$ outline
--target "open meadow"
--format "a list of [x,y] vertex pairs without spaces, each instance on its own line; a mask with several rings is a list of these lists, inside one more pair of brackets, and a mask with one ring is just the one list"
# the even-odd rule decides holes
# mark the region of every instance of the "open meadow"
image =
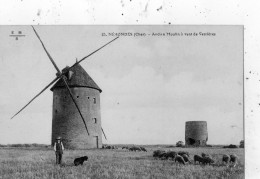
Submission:
[[[82,150],[65,150],[63,157],[63,165],[59,166],[55,164],[55,152],[50,148],[43,147],[41,148],[16,148],[4,147],[0,148],[0,178],[12,178],[27,179],[31,178],[62,179],[80,178],[84,179],[89,178],[169,178],[194,178],[198,179],[205,178],[233,178],[235,179],[244,178],[244,149],[239,148],[235,149],[227,149],[214,147],[210,148],[181,148],[162,146],[143,146],[149,151],[145,152],[133,152],[121,149],[104,149]],[[187,151],[191,154],[192,164],[181,165],[171,160],[162,160],[153,158],[153,151],[158,149],[177,151]],[[213,155],[212,156],[216,162],[214,165],[205,165],[193,164],[193,156],[196,154],[201,154],[202,152]],[[235,167],[228,167],[223,165],[221,161],[223,154],[236,154],[239,158],[238,165]],[[81,166],[74,166],[73,162],[76,157],[81,157],[87,155],[90,159]]]

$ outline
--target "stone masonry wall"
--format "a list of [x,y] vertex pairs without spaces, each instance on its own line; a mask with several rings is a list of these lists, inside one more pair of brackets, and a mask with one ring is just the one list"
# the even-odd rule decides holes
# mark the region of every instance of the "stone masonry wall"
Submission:
[[53,108],[52,131],[52,145],[53,145],[57,136],[61,136],[65,148],[77,149],[100,148],[102,147],[102,136],[101,125],[100,102],[100,93],[98,90],[84,87],[75,87],[71,89],[73,95],[76,100],[82,114],[86,122],[90,135],[88,136],[87,132],[81,117],[66,88],[55,88],[53,92]]

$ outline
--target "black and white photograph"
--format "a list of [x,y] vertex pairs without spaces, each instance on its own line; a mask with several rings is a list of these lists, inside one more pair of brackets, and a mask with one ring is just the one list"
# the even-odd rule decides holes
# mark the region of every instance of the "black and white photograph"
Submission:
[[0,73],[1,77],[0,100],[0,134],[0,178],[241,178],[245,178],[244,121],[245,114],[244,75],[244,25],[171,25],[162,25],[0,25]]

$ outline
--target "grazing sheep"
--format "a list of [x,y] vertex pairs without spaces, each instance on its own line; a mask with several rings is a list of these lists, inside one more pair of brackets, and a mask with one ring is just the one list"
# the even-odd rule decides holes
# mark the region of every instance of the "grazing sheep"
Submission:
[[104,149],[112,149],[112,147],[110,146],[105,146]]
[[233,154],[231,154],[230,157],[230,163],[233,163],[234,168],[237,164],[238,162],[238,158],[237,155]]
[[198,155],[194,155],[194,161],[195,165],[198,161],[198,163],[203,163],[204,161],[203,157],[202,157]]
[[129,149],[129,151],[135,151],[135,148],[131,147],[127,149]]
[[175,158],[176,154],[176,152],[172,151],[168,151],[167,153],[166,151],[165,158],[167,159],[171,158],[173,160]]
[[157,150],[153,152],[153,157],[158,157],[163,153],[164,153],[166,152],[161,150]]
[[189,153],[190,152],[180,151],[179,150],[178,155],[184,156],[183,155],[185,154],[189,157],[190,156]]
[[88,159],[88,157],[86,156],[78,158],[77,157],[74,161],[74,165],[76,165],[74,166],[83,165],[84,161],[87,161]]
[[211,158],[213,157],[209,154],[202,153],[201,155],[203,158],[207,157]]
[[222,158],[222,162],[228,164],[230,161],[230,156],[225,154],[224,154]]
[[166,158],[166,152],[162,150],[157,150],[153,152],[153,157],[156,157],[161,159]]
[[130,151],[141,151],[140,147],[132,146],[134,147],[130,147],[129,150]]
[[191,162],[189,158],[185,153],[184,155],[182,155],[183,158],[186,163],[189,162],[187,163],[191,163]]
[[158,157],[159,153],[161,153],[161,151],[159,150],[155,150],[153,153],[153,157]]
[[105,149],[119,149],[115,146],[111,146],[113,145],[109,146],[111,145],[103,145],[102,148]]
[[136,151],[141,151],[143,150],[139,147],[136,147]]
[[103,144],[102,149],[108,149],[109,146],[105,145],[104,146]]
[[181,163],[181,164],[185,165],[185,161],[184,161],[183,157],[177,154],[175,157],[175,162]]
[[201,155],[202,157],[206,157],[210,156],[211,158],[211,155],[207,154],[206,154],[202,152]]
[[135,147],[129,147],[129,149],[128,147],[129,151],[136,151]]
[[112,146],[112,149],[118,149],[118,147],[114,146]]
[[147,151],[144,147],[140,147],[141,151],[147,152]]
[[158,158],[163,159],[167,158],[166,157],[166,154],[168,154],[164,151],[158,155]]
[[216,162],[211,158],[209,157],[204,157],[203,160],[203,162],[201,163],[206,164],[212,164]]

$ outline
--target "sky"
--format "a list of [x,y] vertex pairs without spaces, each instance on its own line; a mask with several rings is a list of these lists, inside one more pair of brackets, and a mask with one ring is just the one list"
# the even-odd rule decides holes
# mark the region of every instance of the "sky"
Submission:
[[[238,144],[243,138],[243,26],[150,26],[132,26],[127,26],[35,26],[36,30],[59,68],[63,68],[67,65],[72,65],[75,61],[87,55],[115,37],[116,36],[102,36],[102,33],[145,33],[147,36],[123,36],[82,62],[81,65],[95,81],[102,90],[101,97],[101,116],[102,126],[109,140],[102,139],[104,143],[123,144],[174,144],[180,140],[184,141],[185,135],[185,121],[207,121],[208,133],[208,144]],[[10,118],[34,96],[55,78],[55,69],[48,58],[35,34],[30,26],[0,26],[0,85],[0,140],[0,144],[21,143],[37,143],[50,144],[51,140],[52,105],[52,92],[48,89],[12,120]],[[17,40],[9,36],[13,30],[16,34],[19,30],[25,35]],[[153,36],[152,33],[168,33],[181,35],[167,36]],[[199,33],[214,33],[214,36],[203,36]],[[191,33],[191,36],[186,36],[185,33]]]

